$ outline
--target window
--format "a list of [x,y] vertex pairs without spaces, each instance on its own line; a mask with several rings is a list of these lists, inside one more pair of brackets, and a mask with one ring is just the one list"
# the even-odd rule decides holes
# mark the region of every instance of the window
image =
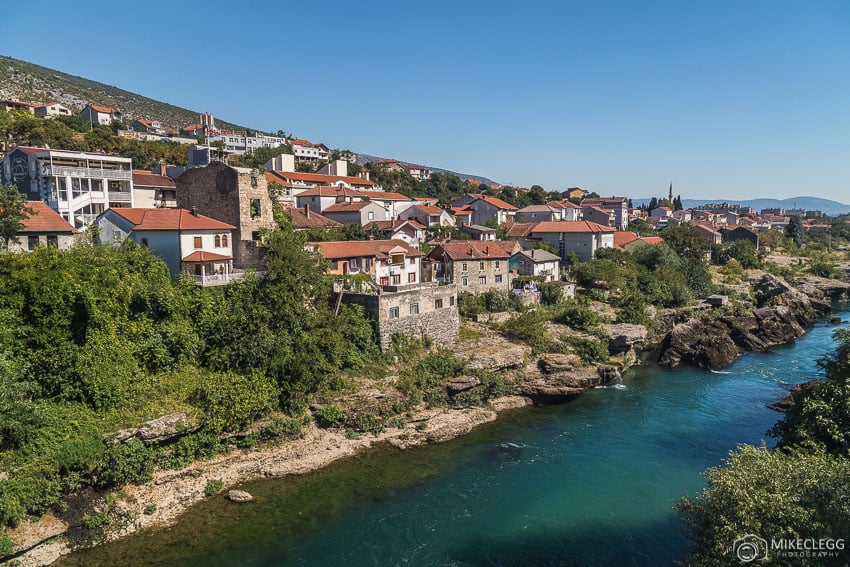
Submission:
[[411,257],[409,261],[410,266],[411,265],[415,265],[415,258]]
[[202,237],[198,236],[197,236],[193,238],[194,248],[198,249],[202,248]]
[[399,318],[399,307],[393,307],[389,309],[389,319],[394,319]]
[[256,218],[256,217],[260,216],[261,212],[260,205],[260,199],[251,199],[250,204],[250,215],[252,219]]
[[228,236],[229,235],[225,234],[221,236],[222,247],[227,247],[228,245]]
[[479,262],[479,270],[484,270],[485,268],[485,264],[482,260],[482,262]]
[[251,186],[255,188],[258,186],[258,180],[256,175],[252,175],[251,178]]
[[392,275],[392,284],[395,285],[400,285],[401,281],[401,276],[397,274],[396,275]]
[[435,309],[441,309],[443,306],[443,299],[436,299],[435,302]]
[[28,235],[27,240],[28,250],[32,251],[33,250],[39,245],[39,237],[36,235]]
[[455,304],[455,298],[456,297],[452,296],[449,298],[449,302],[450,306],[454,306]]
[[468,270],[468,266],[467,263],[463,263],[462,266],[462,271],[466,271]]
[[217,247],[221,247],[221,239],[220,235],[215,235],[214,240],[214,246]]
[[391,256],[391,263],[395,265],[402,264],[404,263],[404,254],[394,254],[392,255]]
[[495,267],[496,269],[500,269],[500,262],[501,261],[497,260],[495,262]]
[[252,231],[252,240],[255,241],[259,241],[260,239],[260,235],[259,231]]
[[481,285],[486,284],[486,276],[479,276],[479,285]]
[[148,248],[149,244],[148,238],[142,238],[141,241],[141,245]]
[[468,286],[468,278],[464,277],[463,279],[462,277],[462,286]]
[[408,274],[408,283],[415,283],[416,281],[416,273],[414,272],[412,272]]
[[373,211],[369,211],[368,214],[368,220],[374,220],[374,213]]
[[411,304],[410,305],[410,315],[414,315],[419,313],[419,307],[418,303],[413,303]]
[[495,278],[495,283],[502,283],[502,275],[496,275]]

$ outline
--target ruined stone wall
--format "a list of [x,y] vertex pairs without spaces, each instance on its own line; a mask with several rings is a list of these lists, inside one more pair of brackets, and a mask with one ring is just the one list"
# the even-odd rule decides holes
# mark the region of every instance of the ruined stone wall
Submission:
[[251,268],[261,268],[263,264],[263,250],[258,247],[258,235],[261,229],[273,229],[275,225],[272,212],[272,204],[268,194],[267,183],[263,175],[256,173],[242,173],[222,162],[214,162],[205,167],[189,169],[177,178],[177,207],[189,210],[196,209],[198,213],[235,226],[233,241],[234,268],[240,269]]
[[[460,319],[457,307],[457,286],[422,285],[405,290],[393,292],[384,292],[379,295],[354,294],[346,293],[343,297],[343,302],[362,306],[366,312],[376,323],[381,348],[387,350],[392,344],[392,336],[397,333],[413,337],[430,337],[437,345],[446,345],[457,341],[460,324]],[[411,313],[412,308],[419,313]]]

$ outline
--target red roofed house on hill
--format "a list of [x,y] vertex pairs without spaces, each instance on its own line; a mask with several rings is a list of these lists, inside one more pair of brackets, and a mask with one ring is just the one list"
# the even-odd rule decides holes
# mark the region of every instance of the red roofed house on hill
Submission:
[[113,120],[120,120],[122,115],[120,111],[112,108],[93,104],[88,104],[80,114],[80,118],[91,124],[97,123],[103,125],[110,125]]
[[435,278],[457,284],[460,292],[480,293],[491,289],[502,290],[510,290],[512,277],[509,268],[509,259],[521,247],[514,241],[495,241],[455,240],[437,244],[427,258],[435,265]]
[[448,212],[437,206],[429,204],[417,204],[403,211],[399,216],[400,219],[406,219],[415,220],[426,227],[430,227],[435,225],[442,226],[454,226],[455,222],[454,217]]
[[274,230],[277,225],[274,220],[266,179],[263,175],[233,168],[218,160],[204,167],[189,169],[177,178],[177,207],[195,211],[234,226],[233,243],[233,265],[235,269],[263,269],[265,253],[259,246],[262,230]]
[[174,278],[181,272],[189,274],[202,286],[228,284],[234,279],[232,247],[234,226],[184,209],[158,209],[125,208],[107,210],[98,217],[96,224],[100,229],[99,238],[101,242],[119,245],[129,239],[149,249],[165,261]]
[[627,197],[611,197],[609,198],[585,198],[580,202],[583,209],[588,206],[596,207],[605,211],[609,211],[614,213],[614,223],[613,227],[619,230],[628,230],[628,219],[629,213]]
[[472,212],[470,220],[470,224],[475,224],[484,225],[489,221],[494,221],[500,225],[514,220],[514,216],[517,209],[516,207],[498,198],[481,195],[467,205]]
[[21,221],[23,228],[18,231],[16,237],[7,242],[7,249],[11,251],[32,251],[35,247],[48,245],[63,249],[69,248],[74,242],[80,233],[57,213],[46,204],[39,201],[31,201],[25,205],[33,211],[28,218]]
[[519,226],[509,232],[509,238],[523,239],[526,244],[539,241],[545,242],[554,247],[562,260],[566,260],[570,252],[575,252],[581,261],[586,261],[592,259],[598,250],[604,248],[613,248],[615,229],[588,221],[553,221],[537,223],[529,226]]
[[[437,344],[444,345],[456,341],[459,328],[459,317],[457,307],[457,287],[422,280],[422,253],[403,241],[396,239],[357,241],[310,243],[307,247],[314,248],[330,265],[330,273],[342,276],[335,286],[341,303],[360,305],[375,322],[381,347],[386,350],[392,346],[394,336],[400,334],[418,338],[427,337]],[[360,274],[370,275],[370,281],[365,283],[348,277]]]
[[290,217],[293,227],[297,230],[303,230],[313,228],[331,228],[341,226],[340,223],[314,212],[307,206],[301,208],[291,207],[285,207],[285,212]]

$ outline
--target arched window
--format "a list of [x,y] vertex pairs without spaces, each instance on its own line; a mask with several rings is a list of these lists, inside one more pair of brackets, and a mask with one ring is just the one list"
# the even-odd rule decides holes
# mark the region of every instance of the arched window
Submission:
[[222,247],[227,247],[228,245],[228,235],[225,234],[221,236]]
[[219,235],[215,235],[214,239],[215,245],[215,247],[221,247],[221,238]]

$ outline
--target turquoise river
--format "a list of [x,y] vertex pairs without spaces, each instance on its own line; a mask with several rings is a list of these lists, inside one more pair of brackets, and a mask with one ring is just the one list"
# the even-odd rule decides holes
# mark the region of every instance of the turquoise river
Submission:
[[670,370],[653,367],[636,368],[625,375],[623,387],[597,388],[564,405],[515,410],[453,442],[403,451],[387,447],[370,450],[311,474],[253,482],[243,486],[258,499],[253,505],[233,505],[219,495],[194,506],[171,528],[147,530],[124,539],[64,558],[60,565],[276,566],[441,565],[586,565],[643,566],[670,565],[685,559],[686,541],[673,506],[684,495],[694,495],[704,486],[700,471],[718,464],[739,443],[761,444],[767,430],[782,416],[765,407],[783,396],[790,385],[821,376],[815,360],[833,350],[832,327],[819,323],[797,342],[766,354],[746,354],[722,374],[687,368]]

